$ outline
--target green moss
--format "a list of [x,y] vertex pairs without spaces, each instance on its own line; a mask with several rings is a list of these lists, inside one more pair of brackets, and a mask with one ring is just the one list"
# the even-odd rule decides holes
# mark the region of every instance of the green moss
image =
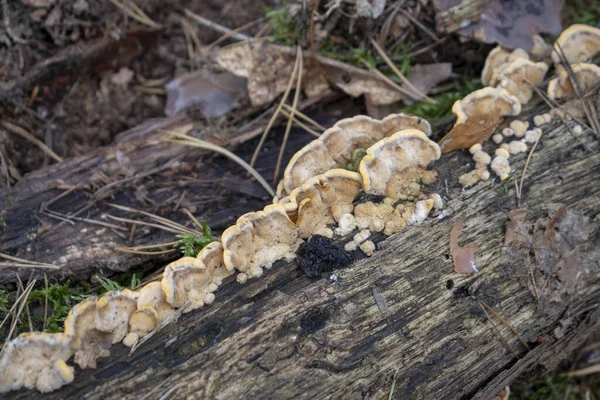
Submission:
[[175,235],[179,240],[175,243],[174,248],[180,248],[183,256],[192,257],[196,257],[200,250],[210,243],[218,240],[218,238],[214,237],[210,228],[206,222],[203,222],[202,225],[203,235],[189,234]]
[[289,15],[287,4],[285,4],[282,8],[274,10],[264,5],[262,5],[263,10],[273,30],[272,34],[269,38],[269,42],[280,44],[286,46],[290,46],[297,45],[301,37],[301,33],[297,25],[296,20]]
[[600,4],[597,3],[597,1],[592,1],[589,0],[585,1],[568,1],[565,7],[567,12],[571,15],[571,24],[584,24],[593,26],[597,26],[600,22]]
[[454,88],[443,93],[431,97],[439,103],[437,104],[432,104],[424,102],[417,102],[398,111],[401,112],[419,116],[428,120],[433,125],[434,125],[451,114],[451,110],[454,102],[463,98],[470,93],[481,88],[482,86],[478,78],[464,78],[454,82]]
[[355,149],[352,153],[352,155],[351,162],[348,164],[346,169],[355,172],[359,172],[359,168],[361,160],[363,159],[366,154],[366,149],[358,148],[360,149]]

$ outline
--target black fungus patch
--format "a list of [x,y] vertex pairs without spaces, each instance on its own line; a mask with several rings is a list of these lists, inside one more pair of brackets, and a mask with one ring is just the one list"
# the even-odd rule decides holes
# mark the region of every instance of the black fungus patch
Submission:
[[298,265],[308,277],[317,277],[324,273],[347,266],[352,261],[350,256],[344,249],[337,246],[328,238],[320,235],[313,235],[311,239],[301,244],[296,254]]
[[326,322],[329,318],[331,313],[328,309],[324,308],[318,308],[320,309],[310,310],[301,318],[300,322],[301,334],[305,335],[314,333],[320,330],[325,327]]
[[453,291],[453,295],[454,299],[461,299],[466,298],[470,296],[469,288],[466,286],[459,286]]

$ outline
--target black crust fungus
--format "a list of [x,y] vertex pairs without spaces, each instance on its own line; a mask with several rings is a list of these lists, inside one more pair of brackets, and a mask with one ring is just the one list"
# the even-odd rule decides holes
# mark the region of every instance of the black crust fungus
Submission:
[[347,266],[352,260],[350,256],[344,249],[337,246],[328,238],[320,235],[313,235],[309,240],[301,244],[296,254],[298,264],[307,276],[312,278],[317,277],[324,273]]

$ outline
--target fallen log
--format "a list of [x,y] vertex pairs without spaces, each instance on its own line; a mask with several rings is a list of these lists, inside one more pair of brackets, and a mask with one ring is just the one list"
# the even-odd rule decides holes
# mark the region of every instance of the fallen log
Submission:
[[[513,176],[505,184],[493,179],[463,190],[457,185],[458,176],[471,168],[467,152],[453,152],[432,166],[441,173],[432,190],[446,197],[446,213],[419,226],[412,226],[378,243],[376,254],[315,281],[303,276],[294,263],[278,263],[262,277],[241,286],[231,278],[217,291],[215,304],[184,315],[151,338],[130,356],[128,348],[115,344],[110,357],[99,360],[97,370],[76,370],[76,381],[43,398],[132,399],[160,397],[179,398],[385,398],[394,382],[394,399],[489,399],[526,371],[553,369],[600,327],[600,218],[600,160],[598,140],[589,131],[577,140],[559,122],[547,127],[530,162],[518,206],[515,185],[523,169],[525,156],[511,158]],[[459,218],[465,219],[460,242],[472,242],[479,248],[475,258],[480,274],[464,275],[454,274],[449,245],[450,229]],[[20,390],[12,398],[42,398],[41,394]],[[521,207],[526,208],[525,216],[518,220],[511,211]],[[537,115],[541,109],[529,109],[521,117]],[[506,238],[508,216],[513,217],[511,232]]]

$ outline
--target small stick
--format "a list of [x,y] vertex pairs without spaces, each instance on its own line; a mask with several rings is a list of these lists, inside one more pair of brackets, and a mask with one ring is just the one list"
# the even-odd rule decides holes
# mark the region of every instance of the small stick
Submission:
[[264,17],[245,24],[235,29],[231,30],[207,46],[203,49],[207,52],[211,50],[215,46],[233,36],[238,33],[254,26],[266,20],[266,17]]
[[301,91],[302,83],[302,76],[304,71],[303,64],[303,58],[302,51],[300,46],[298,46],[298,53],[297,60],[299,60],[297,79],[294,96],[285,131],[284,136],[278,157],[274,174],[273,182],[274,186],[277,182],[280,169],[285,149],[289,136],[291,129],[292,124],[300,95]]
[[[373,71],[377,77],[399,92],[418,101],[421,99],[413,93],[403,88],[393,81],[388,77],[377,69],[378,68],[373,68]],[[361,58],[361,62],[368,68],[372,68],[367,61]]]
[[440,38],[436,36],[433,32],[420,22],[413,16],[409,13],[403,9],[400,9],[400,12],[405,16],[414,24],[422,30],[435,41],[438,42],[440,41]]
[[0,125],[12,132],[19,135],[37,146],[46,154],[59,163],[64,160],[60,157],[41,141],[21,127],[14,125],[6,121],[0,121]]
[[[299,110],[296,110],[295,113],[296,114],[302,119],[323,131],[327,129],[303,113]],[[285,104],[282,106],[288,110],[291,110],[291,106],[287,105],[289,104]]]
[[154,214],[146,212],[136,209],[125,206],[109,203],[106,204],[110,206],[124,211],[126,211],[141,214],[149,217],[169,227],[187,232],[182,232],[184,233],[201,234],[201,232],[185,227],[185,226],[175,222],[163,217],[158,216]]
[[198,15],[194,13],[188,9],[185,9],[185,14],[196,22],[202,25],[210,28],[214,30],[223,34],[227,34],[231,33],[230,37],[232,37],[239,41],[243,41],[250,40],[252,37],[239,33],[232,33],[232,30],[221,25],[211,21]]
[[[293,119],[294,123],[298,125],[300,127],[305,130],[312,135],[316,137],[320,137],[322,135],[321,134],[313,130],[309,127],[304,124],[294,117]],[[291,116],[290,115],[287,111],[281,110],[281,114],[288,118]]]
[[491,307],[484,302],[482,300],[478,299],[481,303],[493,313],[496,318],[497,318],[515,334],[521,342],[527,349],[527,350],[531,350],[525,341],[519,334],[514,327],[510,324],[502,317]]
[[184,208],[183,210],[194,223],[198,228],[203,229],[203,225],[197,220],[189,210]]
[[431,104],[438,104],[438,102],[431,98],[427,96],[419,90],[399,71],[394,64],[383,50],[377,43],[374,39],[371,39],[371,43],[381,57],[385,60],[387,64],[392,70],[400,79],[400,80],[416,93],[410,96],[418,100],[422,100]]
[[159,130],[159,132],[174,136],[181,140],[169,140],[170,142],[185,145],[202,148],[208,150],[210,150],[223,155],[234,161],[248,171],[265,189],[272,197],[276,194],[273,189],[264,179],[252,166],[247,164],[244,160],[228,150],[224,148],[205,141],[172,131]]
[[[148,26],[152,28],[156,27],[157,24],[143,13],[143,11],[141,15],[127,7],[118,1],[116,0],[109,0],[111,3],[123,11],[129,16],[140,23],[144,25]],[[136,4],[135,8],[139,9]]]
[[44,319],[43,324],[42,331],[46,331],[47,316],[48,312],[48,298],[49,292],[47,275],[45,274],[44,273],[45,291],[45,296],[44,315]]
[[520,208],[520,203],[523,185],[524,183],[525,174],[527,170],[529,163],[536,148],[542,135],[541,133],[540,133],[537,138],[530,151],[526,160],[521,177],[517,195],[519,206]]
[[521,359],[514,352],[503,337],[502,336],[498,329],[493,322],[486,310],[483,306],[481,300],[478,300],[480,306],[482,310],[498,336],[504,345],[514,357],[518,360]]
[[299,64],[299,59],[301,52],[300,46],[298,46],[296,57],[296,61],[285,91],[278,106],[263,133],[251,160],[250,165],[252,167],[254,167],[256,161],[269,132],[273,125],[277,116],[280,112],[283,106],[282,105],[286,102],[290,92],[294,78],[297,72]]
[[55,268],[59,268],[62,266],[58,266],[53,264],[44,263],[33,261],[28,260],[16,257],[3,253],[0,252],[0,258],[3,258],[9,260],[27,264],[34,266],[45,267]]

